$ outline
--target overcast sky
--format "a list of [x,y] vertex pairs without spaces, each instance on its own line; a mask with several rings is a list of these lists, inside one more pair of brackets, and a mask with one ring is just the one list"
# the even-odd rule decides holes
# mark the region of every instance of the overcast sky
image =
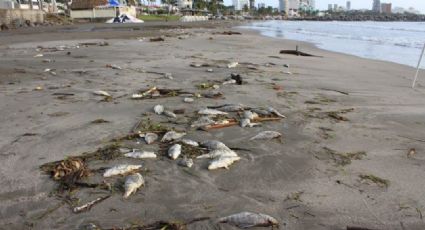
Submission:
[[[403,8],[413,7],[419,10],[423,13],[425,12],[425,0],[381,0],[381,2],[389,2],[393,3],[393,7],[396,6],[405,7]],[[371,9],[373,0],[351,0],[351,3],[352,9]],[[327,9],[328,4],[333,4],[335,3],[344,6],[346,5],[346,0],[316,0],[316,7],[320,9]],[[256,0],[256,5],[263,2],[267,5],[271,5],[277,8],[279,0]],[[232,5],[232,0],[224,0],[226,5]]]

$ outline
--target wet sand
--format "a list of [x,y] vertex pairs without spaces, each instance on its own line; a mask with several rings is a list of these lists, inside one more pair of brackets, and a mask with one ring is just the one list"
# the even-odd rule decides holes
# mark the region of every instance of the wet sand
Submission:
[[[32,29],[0,33],[0,223],[0,229],[78,229],[91,222],[103,228],[122,227],[150,223],[160,220],[182,221],[205,216],[213,219],[189,225],[189,229],[238,229],[226,224],[215,224],[215,218],[243,211],[263,212],[277,218],[284,229],[345,229],[347,225],[376,229],[425,229],[422,214],[425,210],[423,173],[425,164],[425,79],[420,78],[416,89],[409,88],[414,70],[410,67],[324,51],[305,43],[263,37],[251,31],[239,30],[243,35],[217,35],[212,32],[228,30],[229,24],[172,24],[147,24],[128,31],[114,25],[94,24],[47,28],[37,31]],[[150,171],[145,176],[146,186],[125,201],[120,191],[113,193],[112,197],[81,214],[73,214],[70,207],[53,194],[56,184],[38,168],[43,164],[88,152],[106,145],[110,140],[127,134],[142,116],[168,124],[167,118],[153,114],[153,105],[162,104],[171,109],[185,108],[187,119],[196,111],[206,106],[241,102],[251,107],[272,106],[288,116],[279,122],[265,122],[261,127],[243,128],[237,126],[205,132],[187,128],[188,137],[197,141],[217,139],[232,147],[244,148],[251,151],[237,151],[242,159],[226,170],[207,171],[208,160],[196,160],[193,168],[185,169],[163,156],[155,160],[137,160],[121,158],[110,162],[101,162],[92,167],[108,167],[120,163],[140,163]],[[211,80],[224,80],[233,72],[239,73],[248,84],[220,86],[224,99],[196,99],[193,104],[185,104],[182,97],[131,101],[130,96],[139,89],[152,87],[177,88],[192,92],[202,92],[195,85]],[[109,46],[86,46],[57,52],[37,52],[36,47],[73,46],[83,42],[100,42],[107,41]],[[251,137],[266,129],[283,133],[282,141],[248,141]],[[75,193],[83,203],[108,193],[104,191],[86,189]],[[293,49],[298,44],[302,51],[324,57],[304,57],[279,54],[280,49]],[[372,175],[389,181],[388,186],[381,186],[371,181],[360,179],[359,175]],[[113,102],[101,102],[101,97],[91,94],[95,90],[105,90],[114,96]],[[362,151],[366,153],[365,157],[342,162],[343,156]],[[165,42],[149,42],[148,37],[166,34]],[[134,142],[132,146],[158,151],[159,147]],[[214,64],[218,67],[192,68],[192,62]],[[145,71],[172,73],[172,80]],[[227,69],[224,64],[235,61],[241,63],[237,68]],[[90,123],[100,117],[111,122],[103,124]],[[107,64],[119,65],[123,70],[106,69]],[[406,154],[410,148],[416,148],[416,154],[409,158]],[[58,97],[53,93],[72,93],[72,96]],[[44,72],[48,68],[57,73]],[[34,56],[43,53],[43,58]]]

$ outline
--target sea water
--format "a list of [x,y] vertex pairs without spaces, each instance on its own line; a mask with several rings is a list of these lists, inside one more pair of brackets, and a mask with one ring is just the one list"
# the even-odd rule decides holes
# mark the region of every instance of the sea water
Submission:
[[[416,67],[419,59],[420,54],[425,42],[425,22],[376,22],[372,21],[352,22],[330,21],[326,22],[318,21],[266,21],[262,22],[256,22],[244,27],[260,31],[261,34],[267,36],[309,42],[314,44],[318,47],[327,50],[354,55],[360,57],[388,61]],[[425,57],[420,67],[425,69]]]

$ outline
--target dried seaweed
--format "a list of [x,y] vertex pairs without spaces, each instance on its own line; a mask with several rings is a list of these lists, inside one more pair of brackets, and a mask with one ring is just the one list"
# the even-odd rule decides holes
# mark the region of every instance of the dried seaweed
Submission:
[[109,121],[102,119],[97,119],[92,121],[89,123],[96,124],[109,123]]
[[387,188],[390,184],[389,180],[384,179],[373,175],[371,174],[362,174],[358,177],[363,181],[367,181],[372,182],[379,186],[380,187],[385,187]]
[[156,133],[164,133],[172,130],[172,129],[166,126],[162,125],[158,123],[153,122],[152,120],[148,118],[149,119],[139,121],[139,122],[133,129],[134,132],[147,133],[147,132]]
[[366,156],[366,152],[362,151],[356,152],[342,153],[336,152],[336,151],[326,147],[324,147],[325,152],[328,154],[337,166],[345,166],[351,164],[352,160],[359,160],[364,159],[362,158]]

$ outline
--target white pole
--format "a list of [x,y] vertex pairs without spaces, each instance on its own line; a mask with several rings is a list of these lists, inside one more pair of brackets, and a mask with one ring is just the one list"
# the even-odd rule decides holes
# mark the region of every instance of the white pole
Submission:
[[423,56],[425,51],[425,43],[423,48],[418,62],[417,69],[414,80],[412,85],[412,89],[413,87],[414,89],[416,82],[419,72],[420,66],[422,59]]

